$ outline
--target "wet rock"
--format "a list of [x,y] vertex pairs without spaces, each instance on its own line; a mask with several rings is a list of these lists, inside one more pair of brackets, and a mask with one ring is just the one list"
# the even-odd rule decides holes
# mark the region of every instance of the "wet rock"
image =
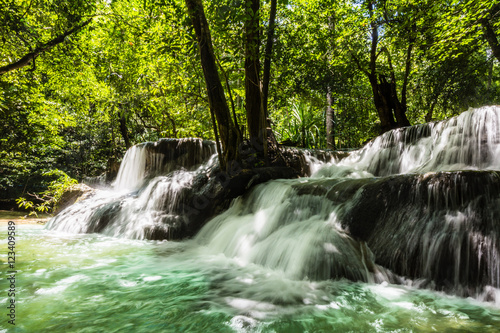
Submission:
[[414,279],[424,279],[426,285],[467,296],[475,295],[487,285],[500,286],[500,216],[500,171],[457,171],[420,174],[400,175],[378,178],[334,180],[336,179],[316,180],[293,186],[299,195],[315,195],[325,197],[336,205],[336,213],[341,226],[355,239],[366,243],[375,256],[375,262],[399,275]]
[[117,216],[121,209],[121,201],[116,201],[109,204],[104,205],[96,209],[93,214],[89,221],[91,221],[88,226],[87,233],[98,233],[104,230],[115,217]]
[[184,218],[185,232],[181,238],[190,237],[194,236],[208,220],[226,210],[234,199],[248,192],[252,187],[274,179],[289,179],[298,177],[296,170],[288,167],[261,167],[263,168],[245,169],[231,175],[225,172],[214,172],[210,174],[201,174],[196,177],[191,188],[189,190],[189,195],[184,198],[180,208],[179,215]]
[[312,170],[310,160],[317,160],[323,162],[328,162],[332,160],[338,161],[350,155],[348,152],[328,150],[318,149],[307,149],[292,147],[288,147],[284,146],[280,148],[280,152],[282,156],[285,160],[287,165],[295,170],[302,177],[306,177],[311,176]]
[[165,174],[172,171],[183,169],[190,170],[207,161],[215,152],[215,143],[212,141],[195,138],[174,139],[170,138],[165,138],[154,142],[147,142],[142,144],[148,152],[148,158],[146,162],[146,173],[150,175]]
[[56,215],[66,208],[72,205],[78,201],[83,200],[91,196],[96,190],[84,184],[76,184],[66,189],[59,200],[54,210],[54,214]]

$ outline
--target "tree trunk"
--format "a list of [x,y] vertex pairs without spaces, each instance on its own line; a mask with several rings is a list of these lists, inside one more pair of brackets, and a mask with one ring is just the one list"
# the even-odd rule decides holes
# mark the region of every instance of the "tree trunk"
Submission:
[[390,88],[383,80],[379,85],[376,75],[369,74],[369,79],[372,89],[374,101],[375,106],[379,116],[381,122],[381,126],[380,130],[382,134],[396,127],[396,123],[393,117],[391,105],[389,104],[391,100],[389,97],[390,95]]
[[336,149],[335,144],[335,115],[334,110],[332,106],[333,104],[333,100],[330,86],[328,86],[327,99],[326,122],[327,149]]
[[126,148],[127,149],[129,149],[131,146],[130,140],[128,134],[128,129],[126,123],[126,119],[123,113],[123,111],[119,118],[120,130],[120,131],[124,140]]
[[437,102],[437,99],[433,99],[430,106],[429,110],[425,116],[425,121],[427,122],[431,122],[432,120],[433,115],[433,111]]
[[246,0],[245,10],[246,14],[245,27],[245,86],[247,122],[249,135],[251,140],[257,140],[257,142],[263,142],[262,134],[261,105],[260,79],[259,76],[260,69],[259,54],[259,16],[260,0]]
[[387,98],[387,87],[381,82],[380,86],[377,79],[377,50],[379,38],[378,27],[378,23],[373,18],[373,3],[369,0],[367,4],[370,16],[372,18],[371,27],[371,35],[372,39],[371,43],[370,56],[369,72],[366,72],[371,86],[375,105],[381,122],[381,134],[395,127],[395,123],[390,106],[388,104],[389,100]]
[[[378,30],[379,24],[374,17],[373,10],[373,2],[369,0],[366,2],[371,20],[371,33],[372,37],[370,55],[369,71],[364,71],[368,78],[373,91],[374,103],[376,108],[381,122],[381,134],[394,128],[411,125],[406,116],[406,97],[407,81],[411,64],[410,60],[413,45],[411,43],[407,53],[406,66],[407,71],[403,88],[403,99],[404,103],[401,103],[397,95],[396,79],[392,65],[391,56],[387,48],[380,51],[386,53],[390,70],[390,83],[385,76],[377,73],[377,66],[379,34]],[[357,59],[358,68],[361,66]]]
[[228,77],[227,74],[221,64],[219,60],[216,57],[216,60],[221,71],[224,77],[225,82],[228,95],[231,105],[231,109],[236,130],[237,130],[238,136],[242,138],[242,135],[241,130],[238,123],[238,119],[236,113],[234,101],[231,90]]
[[264,61],[263,84],[263,97],[262,95],[263,102],[262,102],[264,110],[265,117],[268,117],[268,97],[270,77],[270,73],[272,52],[273,43],[274,43],[275,22],[277,7],[277,0],[271,0],[270,16],[269,21],[266,44],[265,54]]
[[494,64],[493,58],[491,58],[489,62],[488,74],[487,89],[488,92],[491,92],[493,76],[493,72]]
[[[497,37],[495,32],[488,18],[483,18],[481,21],[481,25],[482,25],[485,38],[487,41],[491,49],[493,54],[497,59],[499,62],[500,60],[500,44]],[[498,5],[491,9],[490,15],[493,17],[493,14],[497,15],[499,13],[493,13],[491,12],[500,10],[500,6]]]
[[[335,115],[333,107],[333,100],[332,96],[331,87],[328,83],[327,92],[327,97],[326,122],[326,133],[327,149],[335,149]],[[335,47],[334,38],[333,38],[335,30],[335,18],[331,16],[329,18],[329,30],[331,34],[332,38],[330,40],[330,51],[329,62],[333,61],[332,60],[332,54]],[[333,73],[330,74],[333,75]]]
[[381,75],[380,78],[382,84],[387,87],[387,91],[385,93],[385,97],[390,108],[396,119],[396,127],[411,126],[406,116],[406,112],[407,108],[406,103],[406,94],[407,86],[408,82],[409,72],[411,68],[411,57],[412,43],[410,42],[407,52],[405,77],[403,82],[402,97],[402,102],[399,100],[397,90],[396,79],[392,62],[392,58],[390,53],[387,48],[384,48],[384,52],[386,53],[389,67],[390,71],[390,82],[387,82],[384,76]]
[[[411,125],[406,115],[407,109],[407,92],[411,70],[412,62],[412,54],[415,41],[416,27],[414,23],[411,28],[411,32],[409,34],[408,45],[405,63],[405,71],[401,93],[401,103],[398,99],[397,107],[395,113],[396,118],[399,127],[404,126],[409,126]],[[397,101],[397,94],[395,80],[394,76],[394,72],[392,71],[395,95]]]
[[220,160],[221,168],[230,168],[233,162],[239,160],[238,148],[241,140],[232,120],[229,108],[226,101],[223,89],[218,72],[211,39],[210,31],[201,0],[185,0],[186,5],[194,28],[197,39],[199,52],[206,85],[210,108],[214,114],[218,124],[218,131],[222,145],[224,160]]

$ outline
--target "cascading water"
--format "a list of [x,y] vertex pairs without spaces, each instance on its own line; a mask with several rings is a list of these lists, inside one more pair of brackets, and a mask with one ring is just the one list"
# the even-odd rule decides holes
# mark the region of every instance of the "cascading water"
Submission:
[[137,145],[130,148],[125,155],[116,179],[111,188],[103,190],[96,190],[95,194],[89,199],[80,201],[64,210],[48,223],[47,228],[59,231],[82,233],[88,233],[99,232],[110,236],[140,239],[158,239],[167,238],[174,230],[182,226],[182,218],[174,209],[181,204],[184,195],[196,175],[213,164],[215,149],[213,142],[196,139],[163,139],[157,142],[150,142]]
[[217,252],[251,263],[282,271],[289,277],[318,280],[343,277],[354,280],[369,281],[386,281],[426,286],[465,296],[494,299],[490,288],[500,288],[500,173],[493,170],[500,170],[500,107],[486,107],[468,111],[455,118],[442,122],[391,131],[345,159],[321,165],[312,177],[298,180],[276,181],[257,187],[246,196],[237,200],[230,209],[207,224],[197,236],[198,242]]
[[113,189],[117,191],[130,191],[138,189],[147,180],[155,176],[168,174],[173,171],[186,170],[190,171],[195,167],[206,162],[215,152],[215,147],[213,142],[190,138],[186,139],[162,139],[157,142],[148,142],[133,146],[126,153],[120,166],[116,180],[113,184]]
[[362,177],[377,176],[387,176],[397,174],[465,170],[500,170],[500,108],[495,106],[471,110],[464,112],[458,116],[445,121],[397,129],[378,137],[364,147],[338,163],[332,163],[315,174],[326,177],[345,176],[346,171],[349,175],[360,173]]
[[[398,283],[425,286],[461,295],[494,300],[500,283],[500,172],[500,107],[486,107],[466,112],[450,120],[395,130],[380,136],[363,148],[342,159],[323,156],[328,162],[320,162],[306,153],[303,159],[315,164],[308,167],[313,173],[312,177],[293,180],[278,180],[259,185],[233,202],[230,208],[207,223],[190,244],[214,255],[221,253],[243,265],[255,265],[278,272],[291,279],[321,280],[346,278],[354,281]],[[127,153],[112,191],[100,193],[69,208],[50,221],[48,229],[75,232],[97,232],[112,236],[142,239],[177,238],[172,233],[187,227],[185,217],[189,212],[184,205],[198,205],[191,202],[194,183],[210,177],[213,160],[193,171],[192,167],[206,161],[214,151],[212,143],[207,150],[200,141],[189,141],[199,150],[187,149],[172,140],[161,155],[156,147],[165,145],[166,141],[135,146]],[[192,169],[175,171],[181,160]],[[210,202],[211,196],[203,194],[196,200]],[[191,154],[173,156],[183,149]]]
[[[56,332],[100,330],[145,332],[212,331],[244,332],[333,331],[385,332],[404,331],[452,331],[497,332],[500,322],[500,107],[486,107],[466,112],[451,120],[391,131],[344,158],[337,154],[288,150],[284,155],[300,154],[293,165],[306,177],[262,183],[261,174],[242,173],[244,182],[233,182],[217,176],[213,144],[199,140],[166,140],[138,145],[127,153],[113,188],[99,191],[63,211],[48,223],[47,230],[21,230],[16,256],[23,285],[19,314],[21,331],[47,331]],[[227,192],[240,196],[222,213],[218,207],[223,201],[219,195]],[[195,234],[195,238],[181,241],[153,242],[143,239],[181,239]],[[260,184],[245,192],[247,186],[260,180]]]
[[284,272],[288,276],[297,279],[309,278],[315,280],[327,279],[333,277],[346,277],[355,281],[359,280],[364,281],[370,280],[370,273],[368,267],[373,265],[365,247],[355,241],[341,229],[336,220],[334,205],[326,199],[310,196],[298,197],[292,187],[295,181],[275,181],[269,184],[259,185],[248,198],[237,200],[230,209],[212,220],[197,236],[197,241],[216,253],[223,253],[229,257],[236,257],[245,264],[253,263]]
[[146,171],[147,150],[145,149],[145,145],[137,145],[130,148],[126,153],[121,164],[115,181],[112,187],[118,191],[122,190],[126,191],[129,190],[133,190],[140,186],[144,180]]
[[[330,163],[322,167],[313,177],[326,177],[363,178],[364,184],[360,186],[358,181],[345,181],[348,191],[354,193],[344,209],[341,225],[348,230],[353,237],[367,241],[368,247],[374,252],[377,263],[399,274],[415,279],[417,284],[433,287],[465,296],[481,296],[490,286],[500,288],[500,172],[500,107],[484,107],[464,112],[459,116],[445,121],[395,130],[387,133],[338,163]],[[484,298],[493,298],[489,291]]]

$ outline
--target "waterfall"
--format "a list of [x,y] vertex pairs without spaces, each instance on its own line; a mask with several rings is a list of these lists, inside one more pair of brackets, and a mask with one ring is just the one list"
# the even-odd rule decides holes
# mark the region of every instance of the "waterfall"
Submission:
[[369,143],[364,148],[352,153],[339,163],[331,163],[326,167],[318,171],[315,176],[331,177],[356,175],[360,177],[385,176],[396,174],[465,170],[500,170],[500,107],[493,106],[469,110],[456,117],[443,121],[392,130],[378,137]]
[[297,185],[295,180],[278,180],[257,186],[247,197],[237,199],[229,210],[210,221],[198,234],[196,241],[214,253],[223,253],[229,257],[235,257],[243,264],[253,263],[281,271],[287,276],[298,279],[324,280],[330,278],[346,278],[356,281],[380,281],[378,275],[383,273],[383,269],[374,264],[372,254],[363,242],[358,242],[343,230],[337,217],[337,206],[325,197],[310,195],[299,195],[294,186]]
[[310,177],[297,180],[275,181],[256,187],[247,195],[236,200],[229,210],[207,223],[195,240],[209,251],[236,258],[243,264],[256,264],[280,271],[293,278],[319,280],[330,278],[346,278],[357,281],[385,281],[429,287],[464,296],[495,298],[489,288],[500,288],[500,165],[500,107],[485,107],[466,112],[446,121],[393,130],[377,138],[365,147],[343,159],[332,159],[326,163],[315,163],[316,172]]
[[[200,140],[166,140],[134,146],[126,154],[113,189],[98,192],[94,197],[73,205],[50,221],[48,228],[73,232],[99,232],[112,236],[145,239],[180,239],[199,231],[189,245],[202,248],[205,253],[222,254],[237,261],[241,265],[258,265],[281,273],[288,278],[313,280],[338,279],[344,278],[356,281],[401,283],[437,289],[463,296],[473,296],[491,301],[500,285],[500,153],[500,107],[492,106],[467,111],[449,120],[393,130],[378,137],[361,149],[345,155],[287,149],[285,154],[295,157],[294,162],[302,174],[311,176],[295,179],[270,181],[256,186],[232,202],[227,210],[214,208],[203,210],[206,206],[216,205],[214,187],[219,193],[235,191],[233,187],[224,181],[214,182],[215,157],[208,159],[214,152],[213,145]],[[243,188],[256,179],[249,176]]]
[[147,150],[145,149],[145,145],[136,145],[127,150],[119,169],[116,180],[113,185],[114,189],[119,191],[122,190],[133,190],[140,186],[145,178],[146,168]]
[[141,186],[146,179],[154,176],[168,173],[177,170],[188,170],[207,161],[215,152],[215,147],[213,142],[190,138],[183,139],[162,139],[156,142],[148,142],[133,146],[126,153],[120,166],[116,180],[113,185],[114,189],[118,191],[129,191],[134,190]]
[[48,222],[47,228],[59,231],[79,233],[102,233],[110,236],[140,239],[162,239],[170,237],[184,228],[183,217],[179,215],[179,208],[183,203],[183,199],[189,192],[189,188],[195,177],[215,163],[215,146],[213,142],[199,139],[188,138],[186,139],[162,139],[156,142],[148,142],[131,147],[126,153],[121,164],[117,177],[111,188],[97,190],[89,199],[80,201],[64,210]]

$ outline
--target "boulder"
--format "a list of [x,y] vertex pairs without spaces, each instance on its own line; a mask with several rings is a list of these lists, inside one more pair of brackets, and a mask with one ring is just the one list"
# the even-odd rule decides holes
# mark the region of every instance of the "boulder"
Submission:
[[87,185],[83,184],[76,184],[66,189],[56,204],[54,208],[54,215],[58,214],[67,207],[72,205],[77,202],[85,199],[89,197],[94,193],[95,193],[95,189],[94,189]]

